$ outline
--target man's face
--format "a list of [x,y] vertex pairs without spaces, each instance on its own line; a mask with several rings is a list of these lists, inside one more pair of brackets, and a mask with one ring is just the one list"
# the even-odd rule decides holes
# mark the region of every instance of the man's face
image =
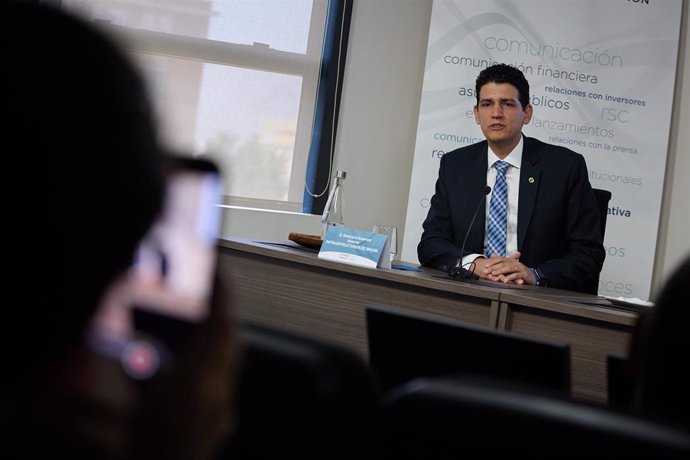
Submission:
[[475,118],[493,151],[499,155],[506,155],[516,146],[520,139],[522,126],[529,123],[532,115],[532,106],[528,104],[524,109],[519,101],[519,92],[513,85],[506,83],[488,83],[480,88],[479,104],[474,109]]

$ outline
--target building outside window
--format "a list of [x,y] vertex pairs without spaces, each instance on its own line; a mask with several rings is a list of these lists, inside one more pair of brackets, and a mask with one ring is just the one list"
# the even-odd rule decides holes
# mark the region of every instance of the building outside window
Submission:
[[338,83],[332,82],[334,72],[324,72],[324,63],[338,58],[336,70],[344,64],[343,36],[344,0],[62,0],[63,7],[76,11],[114,33],[140,66],[147,78],[157,111],[162,139],[167,147],[192,155],[210,158],[220,166],[225,179],[225,204],[281,210],[320,213],[319,205],[327,193],[331,157],[338,98],[324,93],[339,90]]

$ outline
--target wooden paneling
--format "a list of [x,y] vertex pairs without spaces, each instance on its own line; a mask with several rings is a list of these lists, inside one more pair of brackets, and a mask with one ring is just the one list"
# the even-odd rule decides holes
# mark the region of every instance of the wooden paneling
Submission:
[[608,354],[614,352],[627,354],[628,342],[632,332],[632,326],[583,317],[516,304],[501,303],[501,318],[506,318],[500,322],[498,328],[522,334],[571,344],[571,360],[572,394],[576,397],[604,402],[607,394],[606,377],[606,360]]
[[369,305],[388,305],[400,308],[425,312],[488,327],[495,327],[498,305],[497,301],[423,286],[415,281],[419,278],[404,276],[400,279],[385,279],[369,276],[376,271],[366,269],[361,273],[350,273],[315,265],[286,260],[281,260],[247,252],[222,249],[220,258],[221,270],[232,275],[239,307],[239,315],[241,319],[267,324],[336,343],[356,351],[363,356],[367,356],[366,326],[364,316],[364,308]]
[[367,357],[367,343],[364,310],[368,305],[382,305],[428,313],[469,323],[571,344],[573,395],[597,402],[606,402],[606,356],[613,352],[625,355],[637,315],[635,311],[625,311],[608,306],[605,300],[598,297],[545,288],[523,289],[508,289],[488,283],[475,284],[448,279],[443,273],[433,270],[418,272],[384,269],[368,269],[317,259],[316,252],[297,247],[254,242],[241,239],[224,239],[219,246],[221,272],[231,278],[237,300],[240,319],[269,325],[341,345]]

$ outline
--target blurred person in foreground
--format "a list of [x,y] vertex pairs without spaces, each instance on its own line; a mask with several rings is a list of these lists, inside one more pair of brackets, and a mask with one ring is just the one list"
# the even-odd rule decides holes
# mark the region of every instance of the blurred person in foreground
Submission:
[[690,378],[687,371],[688,354],[690,353],[690,334],[687,329],[690,322],[690,300],[687,293],[687,287],[690,282],[690,254],[687,254],[664,282],[655,298],[655,306],[640,315],[631,344],[630,359],[633,382],[632,407],[634,411],[666,423],[681,427],[690,433]]
[[5,2],[0,7],[4,85],[6,177],[17,177],[21,182],[5,194],[9,214],[3,217],[9,228],[8,249],[3,258],[11,279],[5,282],[11,300],[3,309],[1,405],[2,458],[177,459],[214,459],[234,432],[235,380],[241,354],[236,341],[229,289],[216,279],[211,312],[181,354],[175,368],[165,376],[148,382],[145,389],[125,374],[120,363],[94,352],[84,338],[103,298],[127,271],[138,243],[161,211],[165,186],[164,156],[157,140],[155,120],[143,82],[131,63],[107,36],[86,23],[56,9],[29,3]]

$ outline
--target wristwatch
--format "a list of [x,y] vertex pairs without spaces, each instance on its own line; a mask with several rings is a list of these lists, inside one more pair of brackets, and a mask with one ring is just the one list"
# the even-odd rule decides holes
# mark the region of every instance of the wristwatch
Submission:
[[535,276],[536,280],[535,286],[547,286],[547,279],[546,277],[540,268],[532,268],[532,270]]

